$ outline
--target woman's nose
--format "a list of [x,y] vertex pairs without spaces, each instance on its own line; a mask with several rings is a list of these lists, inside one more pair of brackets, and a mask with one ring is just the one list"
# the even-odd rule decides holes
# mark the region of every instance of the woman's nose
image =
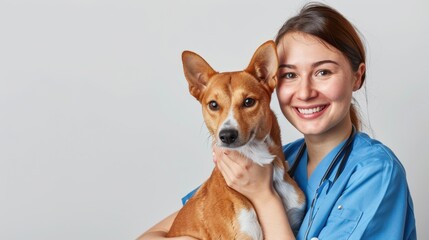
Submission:
[[313,98],[317,96],[317,92],[314,88],[311,79],[307,78],[301,80],[297,90],[297,97],[301,100],[308,100]]

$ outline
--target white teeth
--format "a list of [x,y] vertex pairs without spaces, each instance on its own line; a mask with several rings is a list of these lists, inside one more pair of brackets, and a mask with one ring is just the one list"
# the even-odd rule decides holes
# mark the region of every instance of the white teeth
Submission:
[[298,108],[298,111],[302,114],[307,115],[316,113],[321,111],[321,109],[322,111],[324,107],[317,107],[313,108],[307,109],[302,108]]

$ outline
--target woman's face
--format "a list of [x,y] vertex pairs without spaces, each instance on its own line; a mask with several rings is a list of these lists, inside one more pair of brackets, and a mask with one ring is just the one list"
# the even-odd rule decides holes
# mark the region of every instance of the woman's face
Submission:
[[359,89],[362,75],[365,68],[363,63],[355,73],[352,69],[350,63],[346,57],[338,50],[314,36],[298,32],[289,33],[282,37],[277,47],[279,58],[279,65],[277,94],[280,106],[283,113],[291,124],[305,135],[319,135],[334,131],[346,129],[351,126],[350,114],[349,113],[352,96],[352,91]]

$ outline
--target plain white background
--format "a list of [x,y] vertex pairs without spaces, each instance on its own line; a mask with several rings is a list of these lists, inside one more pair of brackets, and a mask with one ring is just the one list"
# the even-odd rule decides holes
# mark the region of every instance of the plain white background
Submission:
[[[226,1],[177,1],[171,0],[149,1],[125,0],[119,1],[91,0],[60,1],[56,0],[0,0],[0,239],[104,239],[134,239],[151,226],[181,206],[180,198],[205,180],[213,168],[209,136],[202,119],[199,103],[189,95],[182,71],[180,55],[185,48],[198,52],[218,71],[240,70],[246,67],[255,49],[266,40],[273,39],[279,27],[303,5],[303,1]],[[325,1],[344,14],[364,34],[368,52],[367,90],[357,94],[365,121],[371,125],[370,134],[392,148],[406,168],[410,190],[414,199],[419,239],[429,239],[428,184],[428,81],[429,3],[423,0],[393,1],[335,1]],[[278,109],[277,102],[272,103],[281,123],[283,142],[290,142],[301,136],[288,124]]]

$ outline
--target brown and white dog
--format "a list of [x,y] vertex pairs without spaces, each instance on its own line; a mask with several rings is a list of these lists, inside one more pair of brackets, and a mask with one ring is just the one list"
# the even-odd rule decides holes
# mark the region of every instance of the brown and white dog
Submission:
[[[212,136],[215,143],[221,147],[233,149],[238,151],[260,165],[273,164],[273,185],[280,196],[287,213],[292,229],[296,232],[301,224],[305,209],[305,198],[303,193],[287,172],[288,168],[282,150],[279,125],[275,116],[270,107],[271,96],[277,84],[276,74],[278,66],[278,60],[274,41],[268,41],[259,47],[254,54],[248,67],[244,71],[217,73],[201,56],[189,51],[183,52],[182,57],[185,76],[188,82],[190,93],[201,103],[205,123]],[[200,239],[263,239],[263,234],[255,211],[250,201],[245,197],[229,187],[216,167],[209,178],[179,212],[167,236],[190,236]]]

